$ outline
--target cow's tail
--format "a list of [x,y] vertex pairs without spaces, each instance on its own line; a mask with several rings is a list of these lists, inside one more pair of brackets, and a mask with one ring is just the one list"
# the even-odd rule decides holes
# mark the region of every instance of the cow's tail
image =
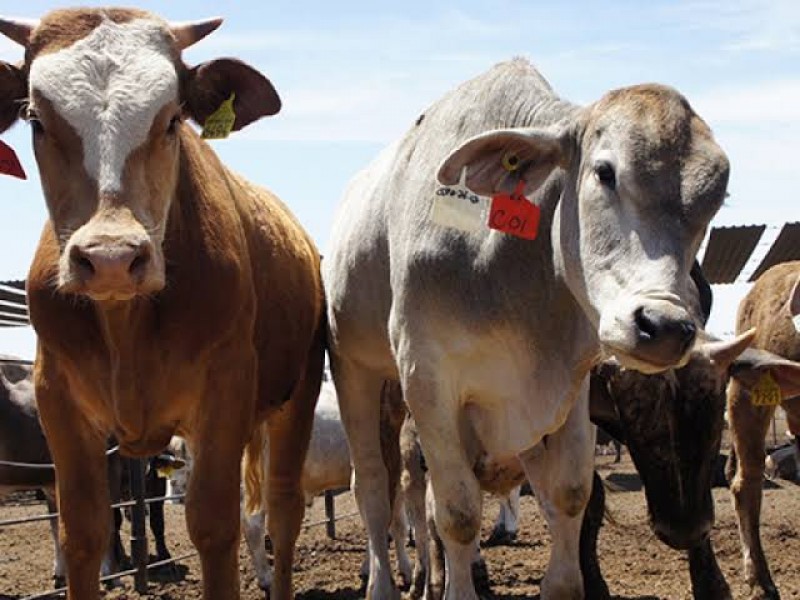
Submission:
[[243,474],[245,493],[245,499],[244,503],[246,514],[250,515],[258,512],[262,509],[264,501],[263,494],[264,463],[263,458],[267,423],[263,422],[256,427],[249,442],[245,448],[243,464]]

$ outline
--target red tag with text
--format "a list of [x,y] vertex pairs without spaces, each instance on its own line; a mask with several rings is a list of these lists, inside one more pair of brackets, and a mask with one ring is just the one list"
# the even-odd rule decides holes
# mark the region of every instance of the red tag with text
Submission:
[[520,180],[512,194],[500,193],[493,195],[489,218],[489,226],[493,229],[532,241],[537,237],[540,217],[540,208],[528,200],[524,195],[525,182]]
[[27,178],[22,166],[14,150],[4,142],[0,141],[0,174],[5,174],[25,180]]

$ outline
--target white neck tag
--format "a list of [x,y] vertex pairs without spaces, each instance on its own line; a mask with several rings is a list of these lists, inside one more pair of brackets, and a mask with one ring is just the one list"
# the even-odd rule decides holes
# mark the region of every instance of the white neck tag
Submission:
[[441,186],[437,188],[433,200],[430,216],[431,220],[436,224],[469,232],[476,231],[487,228],[490,200],[473,192],[466,187],[467,166],[461,172],[459,182],[451,186]]

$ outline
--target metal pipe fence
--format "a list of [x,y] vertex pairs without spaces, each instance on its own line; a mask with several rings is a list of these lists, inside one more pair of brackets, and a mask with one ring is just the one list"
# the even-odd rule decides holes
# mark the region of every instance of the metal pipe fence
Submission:
[[[134,588],[140,595],[148,592],[148,571],[153,569],[187,560],[199,554],[195,551],[148,564],[148,558],[145,520],[146,516],[145,506],[160,501],[185,499],[185,494],[173,494],[148,498],[144,497],[144,485],[138,485],[133,480],[131,484],[133,499],[112,504],[109,508],[121,508],[132,507],[131,520],[130,552],[133,564],[132,568],[98,578],[101,583],[132,576],[134,577]],[[335,512],[335,497],[349,490],[349,487],[325,492],[325,518],[303,524],[304,530],[326,524],[326,532],[331,539],[335,539],[335,522],[359,516],[359,512],[355,511],[336,517]],[[23,524],[58,519],[58,513],[47,514],[0,520],[0,528]],[[23,600],[36,600],[61,596],[67,592],[66,586],[24,596]],[[141,475],[143,481],[145,460],[140,459],[130,459],[132,480],[137,479],[136,474]]]

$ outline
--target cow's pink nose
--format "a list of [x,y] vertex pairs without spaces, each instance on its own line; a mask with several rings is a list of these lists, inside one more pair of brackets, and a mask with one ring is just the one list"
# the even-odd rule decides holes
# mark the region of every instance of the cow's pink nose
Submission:
[[140,283],[146,272],[152,254],[150,244],[146,242],[138,243],[103,244],[90,244],[83,246],[73,246],[70,252],[70,260],[73,268],[88,290],[106,293],[121,292],[129,293]]

